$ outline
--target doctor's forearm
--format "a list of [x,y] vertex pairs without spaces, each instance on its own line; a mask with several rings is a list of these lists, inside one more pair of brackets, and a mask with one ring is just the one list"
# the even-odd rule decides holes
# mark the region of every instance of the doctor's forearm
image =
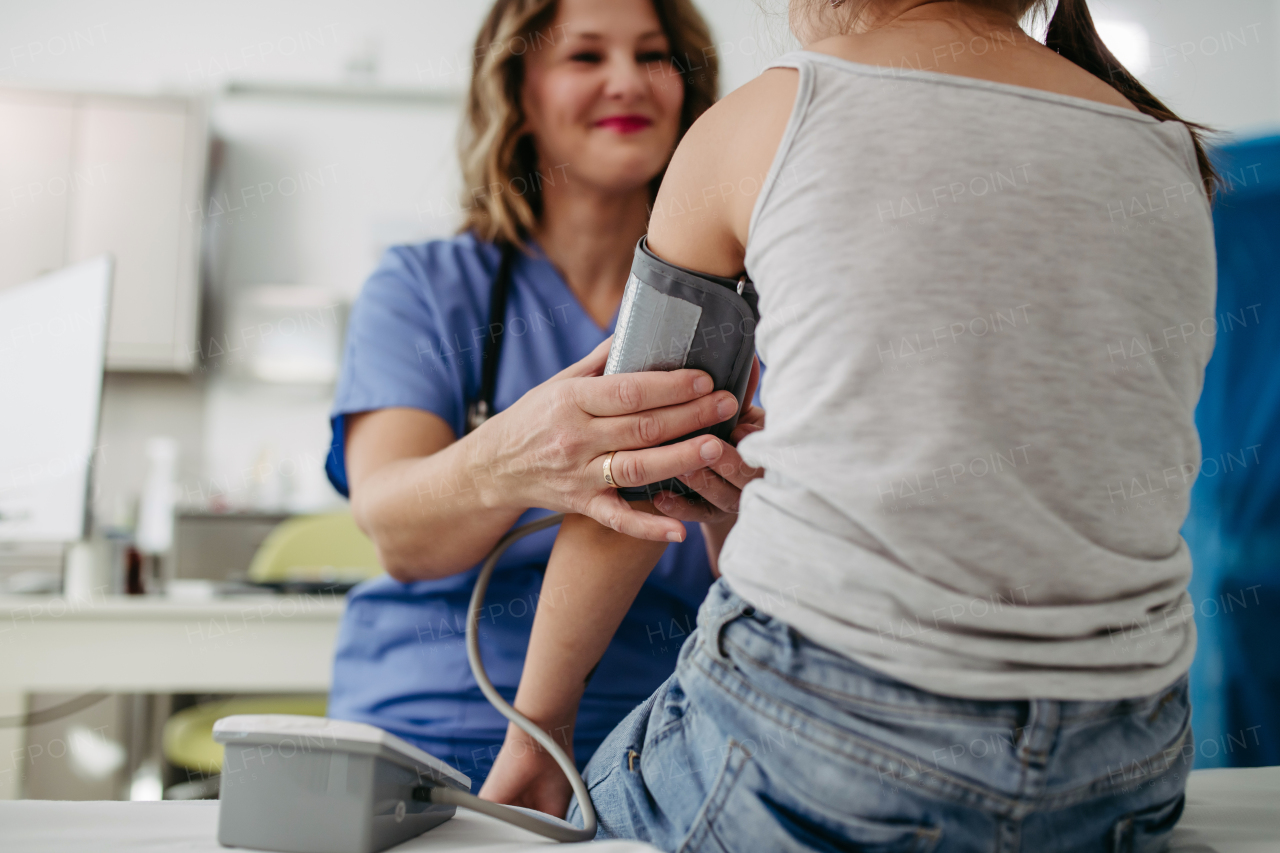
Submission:
[[383,465],[365,476],[352,492],[352,510],[358,524],[373,540],[384,568],[397,580],[408,581],[442,578],[467,570],[483,558],[526,508],[518,505],[496,505],[480,493],[491,491],[480,481],[492,475],[484,464],[485,448],[471,446],[481,437],[475,433],[428,456],[400,459]]

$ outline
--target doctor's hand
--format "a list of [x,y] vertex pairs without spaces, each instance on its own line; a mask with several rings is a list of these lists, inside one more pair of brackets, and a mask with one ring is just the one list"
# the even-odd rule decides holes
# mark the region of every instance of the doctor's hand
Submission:
[[488,420],[471,434],[474,481],[480,485],[482,503],[490,507],[537,507],[585,515],[610,528],[636,538],[660,541],[684,541],[685,528],[676,518],[636,511],[603,478],[603,463],[612,451],[611,474],[620,486],[638,486],[695,472],[708,464],[699,454],[704,445],[723,443],[709,436],[667,446],[658,445],[731,418],[738,408],[735,397],[727,391],[713,392],[710,376],[694,369],[603,375],[611,341],[606,341],[586,358],[529,391],[513,405]]
[[[492,769],[479,793],[481,798],[494,802],[534,809],[561,818],[565,817],[572,795],[572,788],[563,771],[551,755],[518,727],[510,724],[505,741]],[[570,736],[565,751],[572,752],[572,740]]]
[[748,435],[764,429],[765,411],[752,403],[760,376],[759,360],[755,358],[738,420],[727,444],[710,436],[691,439],[683,444],[698,444],[699,463],[695,469],[676,477],[698,493],[706,502],[692,502],[670,493],[663,493],[655,499],[655,507],[666,515],[686,521],[714,524],[732,523],[738,512],[742,489],[752,480],[763,476],[765,469],[752,467],[746,463],[736,449],[739,442]]
[[654,507],[668,517],[701,524],[712,568],[719,575],[718,560],[720,549],[737,519],[742,491],[750,481],[763,476],[765,469],[752,467],[745,462],[735,447],[743,438],[764,428],[765,411],[752,403],[759,380],[759,359],[753,362],[751,375],[738,421],[727,443],[708,437],[690,440],[684,444],[697,444],[702,467],[678,476],[679,480],[699,494],[704,500],[697,503],[666,491],[655,496]]

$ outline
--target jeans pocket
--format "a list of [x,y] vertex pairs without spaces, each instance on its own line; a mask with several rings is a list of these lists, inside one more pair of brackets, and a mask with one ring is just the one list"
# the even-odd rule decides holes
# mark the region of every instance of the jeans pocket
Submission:
[[1185,795],[1181,794],[1175,798],[1160,805],[1127,814],[1118,819],[1111,829],[1109,853],[1153,853],[1164,850],[1171,833],[1182,814],[1185,803]]
[[743,851],[779,851],[783,853],[930,853],[941,840],[941,831],[906,820],[864,817],[851,814],[836,814],[809,802],[798,802],[779,791],[772,790],[747,750],[730,739],[726,759],[704,805],[679,849],[680,853],[739,853]]

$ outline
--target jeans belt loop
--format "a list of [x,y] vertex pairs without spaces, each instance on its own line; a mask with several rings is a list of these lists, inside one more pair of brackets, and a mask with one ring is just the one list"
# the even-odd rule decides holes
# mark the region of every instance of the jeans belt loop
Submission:
[[725,652],[722,643],[722,635],[728,624],[742,616],[754,614],[754,609],[736,596],[713,603],[709,597],[702,606],[707,609],[708,613],[703,634],[707,651],[715,659],[726,664],[731,664],[731,660]]

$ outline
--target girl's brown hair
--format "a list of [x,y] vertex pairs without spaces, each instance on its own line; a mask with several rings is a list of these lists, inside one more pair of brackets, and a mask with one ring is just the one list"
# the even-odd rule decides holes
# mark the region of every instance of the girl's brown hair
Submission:
[[[460,231],[471,231],[482,240],[523,246],[542,214],[542,185],[564,177],[548,167],[540,172],[533,138],[520,130],[525,121],[521,98],[525,53],[555,44],[551,27],[557,11],[557,0],[495,0],[475,42],[472,74],[459,141],[459,155],[466,189],[463,195],[464,220]],[[651,0],[671,50],[671,73],[680,74],[685,88],[677,141],[716,99],[717,69],[709,28],[690,0]],[[661,181],[661,173],[650,182],[651,200]]]
[[[1217,181],[1217,174],[1206,152],[1202,137],[1210,130],[1203,125],[1181,119],[1132,75],[1105,45],[1097,30],[1085,0],[1058,0],[1049,22],[1045,44],[1065,58],[1109,84],[1143,113],[1161,121],[1177,121],[1185,125],[1192,135],[1199,171],[1206,192],[1212,199]],[[1049,0],[1036,0],[1022,11],[1036,8],[1040,14],[1047,14]]]

